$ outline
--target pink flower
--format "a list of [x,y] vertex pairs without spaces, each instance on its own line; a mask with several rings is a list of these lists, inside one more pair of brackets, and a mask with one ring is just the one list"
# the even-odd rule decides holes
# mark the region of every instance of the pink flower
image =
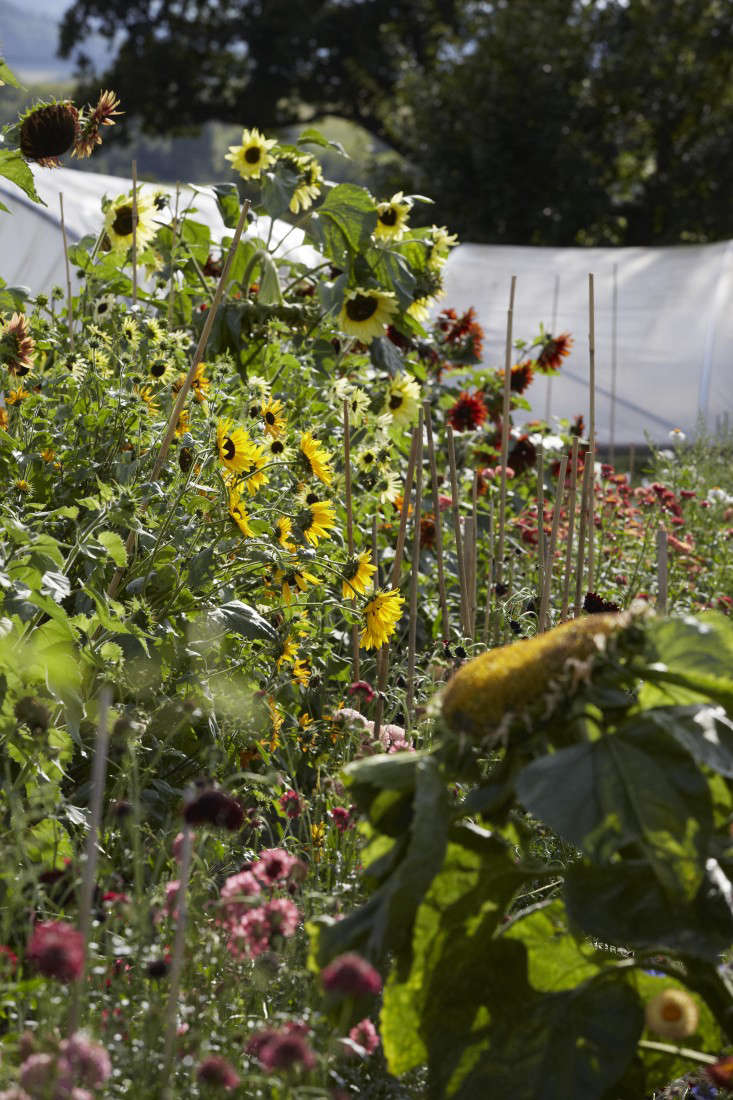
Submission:
[[287,878],[292,867],[298,860],[284,849],[280,848],[262,850],[259,859],[252,868],[252,872],[261,883],[270,886]]
[[279,798],[279,805],[288,818],[292,820],[296,819],[302,814],[302,805],[300,797],[296,791],[288,790]]
[[183,832],[179,832],[174,839],[172,846],[172,854],[177,863],[181,861],[183,852],[184,834]]
[[369,682],[363,680],[359,680],[351,683],[348,689],[348,694],[351,695],[357,694],[362,695],[366,703],[370,702],[374,699],[376,694],[372,686]]
[[248,911],[236,926],[232,927],[228,947],[231,954],[236,958],[254,958],[269,949],[272,930],[266,911],[262,905]]
[[367,1017],[362,1020],[349,1031],[349,1038],[355,1043],[362,1047],[366,1054],[370,1055],[376,1051],[380,1044],[379,1036],[373,1022]]
[[380,993],[382,986],[381,977],[374,967],[366,960],[356,953],[345,953],[332,961],[321,973],[321,978],[325,989],[331,993],[353,996],[369,994],[374,995]]
[[34,1097],[44,1097],[49,1094],[52,1087],[68,1095],[73,1086],[73,1076],[68,1063],[61,1065],[59,1059],[49,1053],[37,1053],[30,1055],[20,1067],[18,1077],[20,1085]]
[[213,1086],[219,1086],[228,1091],[237,1087],[240,1079],[233,1067],[227,1060],[219,1056],[211,1055],[202,1061],[197,1068],[197,1076],[200,1081]]
[[267,903],[264,908],[266,914],[271,926],[273,934],[278,934],[286,938],[293,935],[301,918],[301,914],[297,907],[289,898],[278,898]]
[[67,923],[50,921],[35,926],[27,950],[27,956],[44,976],[57,978],[62,981],[67,982],[77,979],[82,973],[84,958],[84,946],[82,934]]
[[355,825],[352,817],[352,812],[356,807],[347,808],[338,806],[329,811],[329,815],[340,833],[344,833]]
[[268,1072],[279,1070],[289,1070],[301,1065],[306,1071],[315,1067],[316,1061],[312,1051],[303,1036],[292,1030],[286,1030],[272,1033],[259,1047],[257,1054],[258,1059],[262,1067]]
[[61,1042],[59,1048],[61,1055],[60,1063],[67,1064],[76,1082],[95,1089],[110,1077],[111,1065],[109,1056],[105,1048],[101,1045],[92,1041],[82,1033],[77,1032],[70,1038]]
[[177,907],[180,884],[180,880],[173,880],[165,886],[165,896],[164,909],[168,916],[172,917],[174,920],[178,920],[178,911]]
[[250,871],[243,871],[227,878],[221,889],[220,896],[224,906],[224,915],[227,920],[232,921],[240,920],[249,910],[251,906],[247,904],[241,899],[259,896],[261,892],[261,885]]

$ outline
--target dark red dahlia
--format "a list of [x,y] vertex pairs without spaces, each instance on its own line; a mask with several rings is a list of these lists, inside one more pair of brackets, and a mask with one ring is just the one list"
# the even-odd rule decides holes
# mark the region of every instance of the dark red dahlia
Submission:
[[359,680],[351,683],[348,689],[348,694],[352,695],[356,694],[361,695],[366,703],[372,702],[375,697],[375,692],[372,686],[369,682],[363,680]]
[[532,468],[536,465],[537,455],[535,446],[529,439],[528,435],[522,434],[511,448],[508,458],[508,465],[514,470],[515,476],[519,476],[526,470]]
[[583,608],[586,613],[595,614],[620,611],[619,605],[613,602],[604,599],[596,593],[591,592],[587,592],[584,599]]
[[488,413],[481,392],[477,391],[473,394],[463,392],[448,413],[449,422],[455,431],[475,430],[486,420]]
[[28,945],[27,956],[44,976],[57,978],[64,982],[69,982],[78,978],[82,974],[84,958],[83,934],[67,923],[50,921],[36,925]]

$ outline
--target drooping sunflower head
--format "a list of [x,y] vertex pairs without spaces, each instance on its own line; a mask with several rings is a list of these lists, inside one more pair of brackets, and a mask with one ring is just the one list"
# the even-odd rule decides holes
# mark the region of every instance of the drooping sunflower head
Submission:
[[251,463],[254,444],[248,434],[241,427],[236,427],[231,419],[220,420],[217,426],[216,443],[219,460],[228,470],[238,473],[247,468]]
[[293,664],[297,657],[297,640],[289,635],[278,642],[276,657],[276,667],[279,670],[283,664]]
[[386,393],[384,408],[391,416],[394,423],[401,425],[407,425],[415,420],[419,412],[420,396],[420,390],[416,381],[407,374],[401,374],[391,380]]
[[401,191],[393,195],[388,202],[379,203],[377,207],[377,223],[375,229],[375,236],[383,240],[394,241],[401,239],[404,233],[412,204]]
[[446,227],[438,227],[434,225],[431,228],[431,248],[428,260],[428,266],[434,270],[440,271],[444,265],[447,258],[451,251],[457,244],[457,236],[448,233]]
[[371,564],[371,551],[367,550],[349,560],[344,568],[342,587],[342,595],[344,599],[354,599],[359,595],[364,595],[368,589],[372,587],[373,577],[377,570],[375,566]]
[[300,452],[301,464],[308,476],[314,477],[328,485],[332,483],[333,473],[330,463],[332,456],[313,436],[309,431],[301,435]]
[[206,363],[202,361],[198,363],[195,371],[191,386],[197,401],[202,405],[207,399],[207,393],[212,381],[205,374],[206,367]]
[[4,363],[11,374],[17,377],[22,377],[28,374],[33,366],[33,355],[35,348],[35,342],[30,334],[26,317],[21,313],[13,313],[10,319],[0,329],[0,360]]
[[343,332],[357,338],[364,343],[369,343],[373,338],[383,336],[386,326],[397,311],[394,293],[357,287],[347,292],[338,319],[338,323]]
[[94,108],[87,108],[82,111],[79,118],[80,132],[73,149],[72,156],[82,159],[89,157],[97,145],[103,143],[99,132],[101,127],[115,125],[115,117],[123,113],[117,110],[121,101],[112,90],[104,90],[100,94],[97,104]]
[[562,360],[570,354],[573,343],[572,338],[568,332],[559,334],[557,337],[547,336],[536,360],[537,369],[544,373],[550,373],[558,370],[562,365]]
[[59,167],[59,156],[66,153],[73,147],[79,136],[79,112],[71,101],[65,101],[40,105],[29,110],[20,122],[19,141],[21,152],[26,159],[47,167]]
[[240,175],[244,179],[259,179],[263,171],[275,163],[270,151],[277,143],[275,139],[266,139],[258,129],[243,129],[242,140],[240,146],[231,146],[225,158]]
[[275,523],[274,531],[275,539],[282,548],[290,552],[295,552],[296,546],[292,539],[292,520],[287,516],[279,516]]
[[404,599],[397,589],[376,592],[363,609],[364,625],[360,635],[360,644],[364,649],[375,648],[380,648],[392,635],[401,616]]
[[298,172],[298,181],[290,201],[289,208],[293,215],[308,209],[319,195],[323,184],[323,176],[320,163],[313,157],[307,154],[293,155],[288,156],[287,161]]
[[241,494],[237,487],[233,487],[229,489],[228,504],[228,509],[230,517],[245,537],[252,537],[254,533],[249,524],[249,516],[243,503]]
[[305,508],[302,514],[298,516],[297,527],[303,538],[313,547],[317,546],[320,539],[329,539],[329,530],[333,530],[337,526],[334,505],[327,501],[316,501]]

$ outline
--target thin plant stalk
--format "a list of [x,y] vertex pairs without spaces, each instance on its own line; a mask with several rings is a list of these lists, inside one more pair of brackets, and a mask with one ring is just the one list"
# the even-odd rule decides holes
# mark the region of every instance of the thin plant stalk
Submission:
[[63,197],[63,193],[59,192],[59,197],[61,230],[64,254],[67,295],[67,323],[69,338],[69,350],[73,355],[74,347],[73,316],[71,279],[68,246],[68,242],[65,224]]
[[137,162],[133,158],[132,163],[132,236],[131,256],[132,268],[132,302],[134,306],[137,301],[138,286],[137,283],[137,238],[138,216],[137,193]]
[[[348,551],[350,560],[354,558],[355,550],[353,527],[351,469],[350,446],[350,433],[348,400],[344,398],[343,407],[344,460],[345,490],[345,501]],[[357,681],[360,677],[359,631],[357,625],[353,624],[351,628],[352,652],[352,681]]]
[[[595,311],[594,278],[593,273],[589,273],[588,280],[589,304],[589,437],[592,466],[595,467],[596,449],[595,390]],[[595,484],[594,477],[591,482],[588,504],[588,587],[591,592],[594,588],[595,560]]]
[[423,411],[422,406],[419,411],[418,426],[418,438],[415,471],[415,502],[413,516],[413,539],[409,597],[409,617],[407,686],[406,705],[406,729],[411,730],[414,719],[414,687],[416,652],[417,613],[420,555],[420,526],[422,502],[423,466]]
[[107,767],[109,737],[108,716],[112,698],[111,688],[106,685],[101,688],[99,699],[99,711],[93,767],[89,825],[86,842],[79,907],[79,928],[83,938],[83,962],[82,973],[74,988],[70,1017],[70,1035],[77,1031],[80,1020],[82,991],[85,987],[88,961],[88,951],[92,920],[92,909],[99,849],[98,842],[100,828]]
[[491,628],[492,606],[492,597],[494,585],[494,572],[495,568],[494,549],[494,504],[492,498],[489,504],[488,556],[487,571],[487,582],[485,612],[482,640],[484,645],[488,646]]
[[179,227],[179,210],[181,187],[180,182],[176,183],[176,196],[174,214],[172,225],[171,252],[170,256],[171,272],[167,309],[168,325],[172,324],[175,295],[175,276],[174,259],[177,248]]
[[564,454],[561,457],[557,488],[553,511],[552,522],[549,546],[547,552],[544,580],[543,597],[540,608],[540,620],[543,631],[549,628],[548,616],[553,584],[554,564],[562,505],[564,495],[565,481],[568,462],[568,456]]
[[568,615],[570,583],[572,567],[577,485],[578,438],[575,437],[572,445],[571,460],[571,473],[570,490],[568,506],[568,527],[566,539],[566,550],[563,589],[561,614],[560,618],[561,622],[566,620]]
[[464,575],[466,579],[467,596],[466,617],[466,634],[469,639],[473,637],[472,627],[473,605],[471,596],[474,585],[473,560],[473,552],[475,537],[475,521],[471,514],[465,518],[463,535],[464,553]]
[[516,275],[511,276],[509,305],[507,315],[505,354],[503,403],[502,412],[501,456],[500,500],[499,515],[499,539],[497,555],[497,581],[501,582],[503,574],[504,544],[505,540],[507,470],[508,454],[510,399],[512,344],[513,315],[516,283]]
[[545,544],[544,517],[544,453],[543,448],[540,444],[537,448],[536,466],[537,476],[538,541],[537,549],[537,633],[542,633],[544,629],[541,609],[544,604],[545,572],[546,549]]
[[442,521],[438,486],[437,467],[432,426],[431,408],[427,400],[423,405],[431,475],[431,486],[435,527],[435,541],[441,616],[441,629],[443,641],[448,641],[450,636],[450,626],[445,579],[442,536]]
[[657,572],[657,613],[665,616],[668,612],[668,538],[666,529],[661,525],[656,532]]
[[469,586],[470,616],[470,636],[475,641],[476,631],[477,599],[477,550],[478,528],[478,494],[479,474],[477,469],[474,473],[472,489],[472,515],[473,519],[472,532],[472,537],[470,541],[471,582]]
[[503,640],[504,644],[508,643],[510,634],[509,613],[509,605],[512,598],[514,583],[515,559],[513,554],[510,558],[507,582],[507,589],[504,608],[505,607]]
[[464,636],[468,634],[467,613],[467,605],[468,599],[464,563],[463,539],[461,535],[459,497],[454,439],[452,427],[447,425],[447,437],[452,503],[452,511],[455,541],[456,545],[456,557],[459,589],[461,629]]
[[177,1030],[177,1013],[184,959],[187,910],[187,893],[191,870],[194,829],[184,821],[179,878],[179,887],[175,899],[176,926],[175,937],[168,979],[168,1001],[166,1010],[165,1033],[165,1040],[162,1077],[165,1097],[173,1096],[170,1079],[172,1070]]
[[580,514],[576,571],[576,580],[574,614],[575,619],[579,616],[582,606],[582,598],[585,562],[585,546],[587,519],[587,502],[589,487],[592,477],[592,463],[588,460],[591,452],[587,452],[585,461],[581,491]]

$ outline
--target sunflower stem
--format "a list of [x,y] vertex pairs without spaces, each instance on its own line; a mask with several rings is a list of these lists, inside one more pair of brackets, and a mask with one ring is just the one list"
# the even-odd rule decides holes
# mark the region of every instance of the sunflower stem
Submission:
[[568,456],[563,454],[561,458],[556,494],[553,510],[552,523],[549,546],[546,553],[545,574],[542,600],[540,606],[540,621],[543,631],[549,628],[548,616],[553,583],[554,563],[562,504],[564,493],[565,481],[568,462]]
[[582,596],[585,561],[585,543],[587,519],[587,503],[593,468],[592,454],[589,450],[585,456],[580,505],[580,517],[578,537],[578,554],[577,558],[574,617],[579,617],[582,606]]
[[573,439],[571,458],[571,478],[567,513],[568,519],[562,603],[560,621],[564,622],[568,615],[570,582],[572,569],[573,548],[575,525],[575,519],[577,484],[578,436]]
[[65,224],[63,197],[63,193],[59,192],[59,197],[61,232],[63,244],[65,267],[67,294],[67,323],[69,338],[69,351],[73,356],[74,350],[73,314],[72,303],[72,294],[70,268],[68,248],[68,242]]

